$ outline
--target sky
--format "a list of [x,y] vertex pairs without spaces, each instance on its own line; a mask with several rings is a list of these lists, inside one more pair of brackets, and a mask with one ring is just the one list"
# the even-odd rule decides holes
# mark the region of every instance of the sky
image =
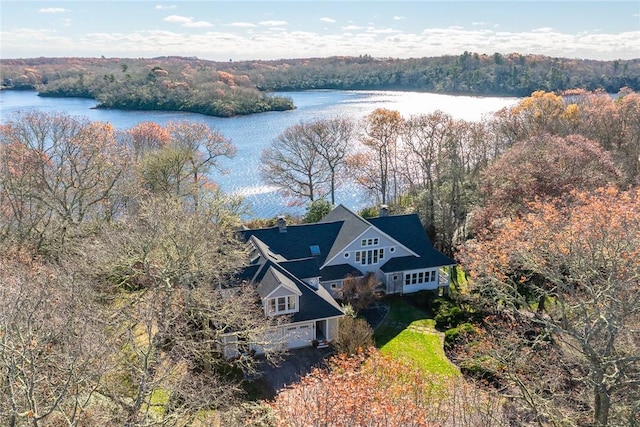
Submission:
[[114,0],[108,1],[83,0],[65,1],[0,0],[0,58],[62,57],[124,57],[189,56],[219,61],[370,55],[374,57],[410,58],[460,54],[465,51],[484,54],[503,53],[538,54],[557,57],[607,60],[640,58],[640,1],[578,1],[574,0],[534,1],[503,0],[499,1],[435,1],[325,0],[273,1],[269,0],[131,1]]

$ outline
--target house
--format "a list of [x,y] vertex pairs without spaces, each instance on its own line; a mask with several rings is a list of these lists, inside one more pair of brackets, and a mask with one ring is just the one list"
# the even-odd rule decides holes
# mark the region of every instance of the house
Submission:
[[340,291],[346,277],[363,277],[371,273],[377,278],[381,290],[387,294],[403,294],[448,287],[448,268],[455,264],[453,260],[436,250],[426,234],[416,214],[400,215],[389,215],[386,207],[382,207],[380,217],[364,219],[340,204],[316,224],[288,225],[282,216],[275,227],[240,231],[241,236],[249,247],[249,261],[241,275],[243,280],[254,283],[261,298],[265,316],[289,315],[291,320],[274,332],[288,348],[310,346],[313,342],[326,343],[336,338],[340,319],[344,314],[336,299],[340,299]]

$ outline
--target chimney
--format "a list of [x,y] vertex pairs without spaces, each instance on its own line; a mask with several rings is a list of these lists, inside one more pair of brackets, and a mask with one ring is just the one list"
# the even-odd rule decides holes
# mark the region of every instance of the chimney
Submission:
[[379,216],[381,217],[385,217],[389,216],[389,210],[388,205],[381,205],[380,207]]
[[287,227],[286,220],[284,215],[279,215],[277,218],[277,224],[280,233],[286,233],[287,231]]

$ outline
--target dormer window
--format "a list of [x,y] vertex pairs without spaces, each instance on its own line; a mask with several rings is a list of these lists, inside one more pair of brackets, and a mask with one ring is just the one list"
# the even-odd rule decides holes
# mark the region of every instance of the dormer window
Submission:
[[296,301],[297,297],[293,295],[288,295],[290,296],[285,296],[273,298],[268,299],[267,306],[268,314],[272,315],[281,314],[291,313],[296,311]]

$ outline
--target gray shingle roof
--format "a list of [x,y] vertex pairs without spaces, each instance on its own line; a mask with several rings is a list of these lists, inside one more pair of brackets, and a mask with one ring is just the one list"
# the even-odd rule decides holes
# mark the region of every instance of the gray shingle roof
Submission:
[[[318,290],[301,280],[318,276],[323,281],[339,280],[349,275],[363,276],[358,269],[348,264],[344,264],[320,268],[327,260],[332,258],[368,229],[374,227],[391,237],[418,255],[393,258],[380,267],[384,273],[455,265],[454,261],[434,248],[423,228],[417,214],[386,216],[365,220],[340,204],[317,224],[290,225],[286,227],[286,232],[281,232],[280,227],[239,231],[241,237],[246,241],[250,241],[262,256],[256,263],[248,266],[239,275],[241,279],[254,281],[258,287],[258,291],[263,298],[280,286],[299,291],[299,311],[292,315],[292,321],[296,322],[342,316],[342,310],[326,289],[320,286]],[[317,246],[318,253],[314,255],[311,246]]]
[[362,272],[352,266],[348,264],[340,264],[342,265],[328,266],[322,269],[321,274],[321,281],[341,280],[348,276],[358,277],[363,276]]
[[241,230],[240,233],[244,240],[249,240],[250,236],[254,236],[266,245],[270,251],[281,256],[289,261],[311,257],[311,246],[316,244],[319,248],[320,254],[317,258],[321,265],[325,261],[335,241],[342,226],[342,222],[334,222],[330,223],[305,224],[301,225],[288,225],[286,233],[280,233],[278,226],[269,228],[249,230]]

